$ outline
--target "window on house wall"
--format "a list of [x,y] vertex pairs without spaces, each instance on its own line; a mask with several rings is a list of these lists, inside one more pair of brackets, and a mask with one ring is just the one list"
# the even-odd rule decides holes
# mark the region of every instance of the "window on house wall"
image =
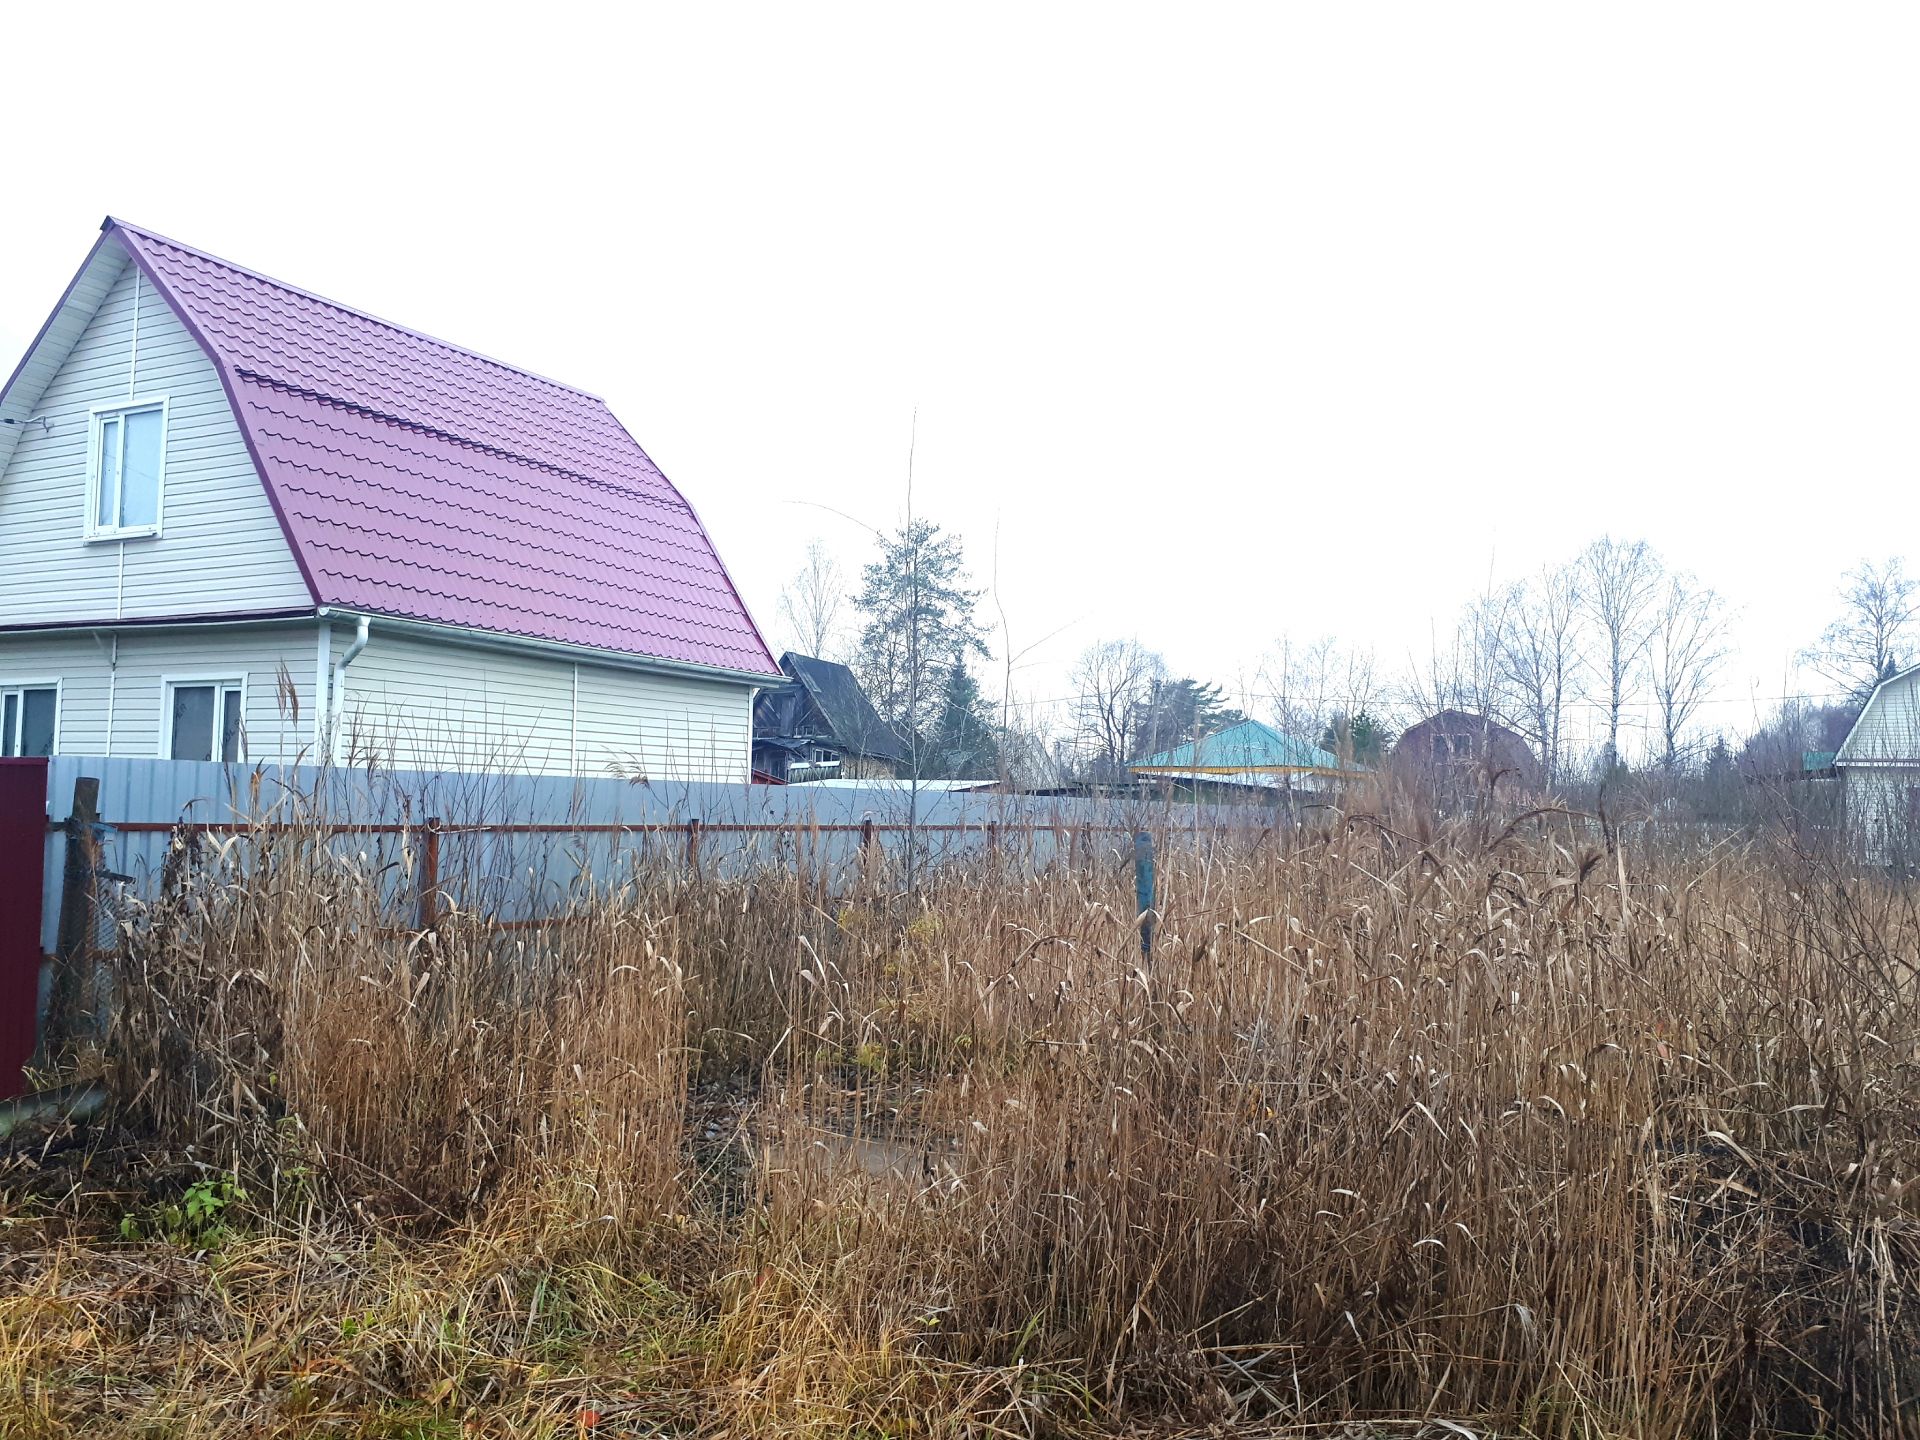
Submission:
[[168,688],[168,720],[167,753],[172,759],[239,761],[243,756],[244,741],[242,717],[243,693],[240,680],[207,682],[172,682]]
[[0,689],[0,758],[51,756],[54,750],[58,687],[34,685]]
[[89,453],[88,534],[94,538],[120,538],[159,534],[163,480],[167,401],[163,398],[93,411]]

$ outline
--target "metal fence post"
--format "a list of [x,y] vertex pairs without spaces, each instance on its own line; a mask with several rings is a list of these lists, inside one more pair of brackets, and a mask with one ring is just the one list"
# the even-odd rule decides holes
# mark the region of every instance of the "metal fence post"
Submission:
[[95,889],[99,779],[82,776],[75,780],[70,812],[65,824],[65,849],[54,968],[35,1053],[42,1062],[53,1059],[55,1048],[72,1038],[78,1022],[84,979],[91,961],[96,928]]
[[98,820],[98,778],[76,777],[69,816],[65,823],[66,846],[57,945],[58,953],[65,957],[77,957],[90,945],[93,927],[92,914],[94,899],[90,882],[93,865],[94,827]]
[[1135,864],[1136,896],[1140,930],[1140,943],[1143,960],[1151,960],[1154,923],[1155,881],[1153,842],[1149,832],[1140,831],[1135,834]]
[[426,822],[421,851],[417,909],[417,928],[423,931],[432,929],[437,924],[439,872],[439,847],[442,822],[439,817],[430,817]]

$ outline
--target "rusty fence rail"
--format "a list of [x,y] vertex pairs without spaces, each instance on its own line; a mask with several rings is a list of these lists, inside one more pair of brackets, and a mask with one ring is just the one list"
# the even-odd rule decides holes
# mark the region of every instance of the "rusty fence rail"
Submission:
[[1130,865],[1134,832],[1149,828],[1161,839],[1197,845],[1281,823],[1274,809],[1250,806],[1173,807],[1139,800],[954,793],[895,785],[830,789],[459,772],[369,772],[285,765],[229,765],[138,757],[59,757],[48,762],[44,862],[38,906],[42,965],[37,1014],[44,1022],[58,1012],[84,1031],[103,1014],[101,958],[138,902],[157,894],[169,870],[193,861],[178,841],[297,833],[332,838],[373,871],[399,925],[428,929],[465,912],[514,929],[552,923],[585,894],[631,877],[637,863],[664,864],[713,879],[784,864],[836,890],[845,882],[968,860],[1031,866]]
[[[868,817],[856,822],[710,822],[702,820],[621,823],[447,822],[436,816],[420,822],[277,822],[239,818],[229,821],[106,821],[89,814],[48,825],[48,833],[68,837],[69,878],[64,905],[70,916],[89,903],[100,881],[127,884],[135,877],[109,869],[99,857],[100,843],[115,836],[166,836],[168,841],[201,836],[303,835],[332,838],[369,835],[413,840],[415,926],[421,930],[434,928],[444,904],[443,841],[465,837],[673,837],[684,846],[684,863],[689,873],[701,873],[703,842],[710,836],[771,837],[801,841],[824,836],[857,837],[857,855],[868,864],[881,855],[886,837],[973,837],[990,861],[1024,841],[1030,855],[1041,835],[1052,840],[1053,856],[1072,866],[1088,854],[1093,836],[1125,837],[1126,848],[1116,846],[1115,855],[1130,856],[1140,829],[1134,824],[1026,822],[927,823],[877,821]],[[553,922],[555,915],[492,917],[488,923],[503,929],[536,928]],[[63,918],[61,936],[90,934],[96,927],[84,919]],[[76,796],[77,807],[89,803]]]

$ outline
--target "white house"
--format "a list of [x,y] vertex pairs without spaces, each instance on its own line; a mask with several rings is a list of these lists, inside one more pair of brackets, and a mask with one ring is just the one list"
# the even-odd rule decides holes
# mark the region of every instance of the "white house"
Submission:
[[1842,776],[1848,827],[1869,857],[1882,861],[1920,857],[1920,665],[1884,679],[1875,689],[1835,755],[1834,766]]
[[373,756],[402,767],[645,774],[650,778],[748,780],[753,691],[782,677],[694,511],[598,398],[298,290],[112,219],[0,395],[0,752],[288,761]]

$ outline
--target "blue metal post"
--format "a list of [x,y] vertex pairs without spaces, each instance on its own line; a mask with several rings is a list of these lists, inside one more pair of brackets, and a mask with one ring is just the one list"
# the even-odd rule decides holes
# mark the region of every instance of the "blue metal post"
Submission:
[[1153,913],[1155,906],[1155,884],[1153,842],[1149,832],[1140,831],[1135,834],[1135,869],[1137,912],[1139,916],[1141,950],[1144,959],[1150,959],[1153,933]]

